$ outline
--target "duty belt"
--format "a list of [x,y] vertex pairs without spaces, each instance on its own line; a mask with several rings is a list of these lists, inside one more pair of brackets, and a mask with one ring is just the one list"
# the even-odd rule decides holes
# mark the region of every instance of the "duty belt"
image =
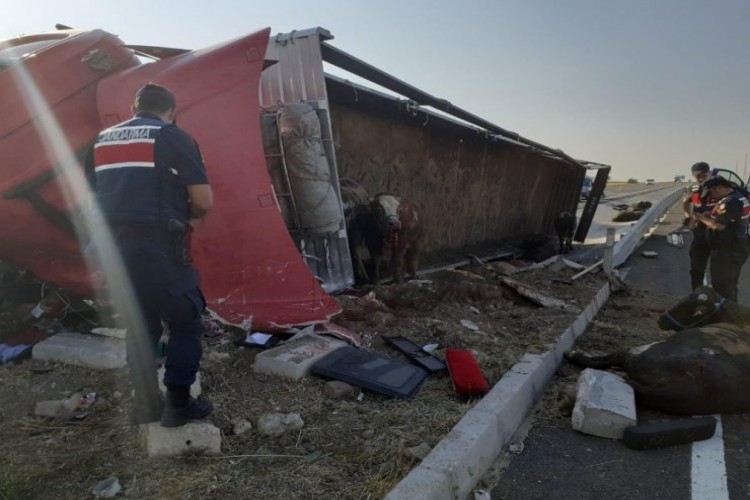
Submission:
[[113,238],[117,240],[138,240],[149,239],[160,236],[167,236],[168,232],[165,227],[150,226],[130,225],[118,224],[111,226]]

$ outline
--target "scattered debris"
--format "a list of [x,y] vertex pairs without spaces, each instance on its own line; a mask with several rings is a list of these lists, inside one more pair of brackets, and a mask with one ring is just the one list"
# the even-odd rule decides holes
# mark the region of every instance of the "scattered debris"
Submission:
[[675,232],[667,234],[666,238],[668,246],[674,246],[680,248],[684,247],[685,243],[682,234]]
[[580,308],[569,304],[564,301],[549,296],[531,287],[520,282],[507,277],[500,277],[501,282],[520,295],[536,304],[545,307],[550,307],[576,313],[580,313]]
[[485,490],[480,489],[474,491],[473,500],[491,500],[491,497],[490,493]]
[[431,344],[426,344],[421,348],[426,352],[432,352],[439,348],[439,344],[435,343],[429,343]]
[[466,328],[472,331],[478,332],[481,328],[475,323],[470,320],[465,319],[461,319],[463,320],[460,320],[460,324]]
[[407,338],[400,336],[394,337],[383,337],[385,341],[404,354],[413,362],[431,373],[442,371],[446,369],[445,363],[425,351],[418,345]]
[[489,391],[490,387],[477,362],[473,355],[470,351],[448,348],[445,354],[446,361],[453,384],[454,390],[460,395],[467,396],[480,395]]
[[311,368],[313,372],[326,377],[350,383],[363,388],[391,396],[409,398],[414,396],[420,389],[428,374],[424,369],[389,358],[385,356],[365,351],[349,346],[344,346],[332,352],[315,363]]
[[267,436],[278,436],[288,431],[297,430],[304,427],[304,422],[299,414],[295,413],[284,414],[278,413],[262,414],[258,419],[257,426],[260,433]]
[[511,453],[516,454],[520,454],[524,451],[525,447],[524,443],[523,442],[519,442],[517,443],[511,443],[509,446],[508,451]]
[[407,448],[405,451],[407,455],[420,460],[424,459],[432,450],[430,446],[423,442],[416,446]]
[[236,435],[240,435],[252,429],[252,424],[244,418],[240,417],[235,417],[230,420],[231,430],[232,434]]
[[99,482],[91,488],[91,493],[97,498],[111,498],[117,495],[121,490],[121,486],[117,477],[112,476]]
[[123,328],[113,328],[101,327],[97,327],[90,330],[91,333],[111,338],[115,338],[124,340],[126,337],[127,330]]
[[86,408],[92,404],[96,397],[96,393],[90,393],[85,396],[82,393],[78,392],[63,400],[52,400],[37,402],[34,413],[38,416],[53,418],[70,419],[76,417],[76,411],[80,408]]
[[349,395],[353,393],[355,388],[351,385],[347,383],[340,381],[334,380],[326,383],[323,387],[323,392],[326,397],[333,399],[338,399]]
[[571,277],[571,280],[576,280],[585,275],[597,269],[602,266],[604,261],[600,260]]
[[209,351],[203,358],[203,362],[214,363],[221,363],[227,361],[231,359],[231,355],[227,352]]

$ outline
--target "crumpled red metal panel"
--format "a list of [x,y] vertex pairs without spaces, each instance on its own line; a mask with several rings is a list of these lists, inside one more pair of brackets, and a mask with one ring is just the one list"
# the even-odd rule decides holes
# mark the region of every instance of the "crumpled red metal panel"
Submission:
[[282,219],[267,170],[260,130],[258,87],[270,31],[266,29],[245,37],[219,45],[132,68],[103,80],[98,87],[99,111],[106,126],[128,118],[133,94],[145,83],[152,80],[173,90],[178,103],[177,123],[196,138],[201,148],[215,196],[215,205],[209,215],[197,225],[193,240],[193,251],[210,309],[228,322],[258,329],[285,329],[292,325],[324,322],[342,309],[340,305],[323,290],[310,271],[292,240]]
[[40,106],[48,106],[63,133],[65,142],[73,152],[85,152],[101,127],[96,106],[96,83],[108,74],[83,61],[92,54],[97,54],[114,66],[122,69],[140,64],[132,52],[121,47],[121,41],[114,35],[98,30],[56,32],[26,36],[0,42],[0,58],[18,57],[26,53],[35,53],[0,72],[0,164],[0,260],[12,263],[30,271],[42,280],[61,286],[73,295],[84,295],[92,293],[88,270],[75,234],[66,215],[77,210],[77,204],[85,200],[66,199],[59,183],[60,159],[48,152],[48,142],[53,132],[42,128],[38,109],[34,109],[32,94],[38,92],[41,96]]
[[[196,228],[194,235],[194,254],[210,309],[227,322],[257,329],[283,330],[292,325],[323,323],[342,309],[312,275],[290,237],[282,219],[267,171],[261,139],[258,88],[270,31],[266,29],[226,43],[146,64],[131,61],[93,86],[101,74],[87,67],[83,74],[65,74],[70,91],[57,102],[49,102],[65,133],[77,135],[71,143],[76,150],[94,139],[97,130],[128,118],[135,90],[150,80],[168,86],[178,98],[178,123],[199,141],[215,195],[215,208]],[[44,216],[25,199],[0,202],[13,210],[0,210],[0,257],[33,271],[39,278],[62,286],[77,295],[92,294],[91,280],[76,238]],[[24,151],[32,156],[9,169],[6,159],[0,168],[0,184],[3,194],[25,182],[52,170],[53,162],[46,157],[32,128],[28,133],[8,134],[0,138],[0,152],[5,159]],[[65,214],[76,207],[67,205],[54,181],[44,183],[36,191],[53,208]],[[43,64],[33,74],[44,95],[61,86],[61,80],[47,78]],[[6,77],[7,70],[0,73],[0,103],[14,102],[18,94]],[[62,54],[72,64],[97,45],[76,44],[75,53]],[[60,67],[59,58],[47,60],[48,67]],[[17,122],[29,129],[31,117]],[[96,88],[96,104],[90,90]]]

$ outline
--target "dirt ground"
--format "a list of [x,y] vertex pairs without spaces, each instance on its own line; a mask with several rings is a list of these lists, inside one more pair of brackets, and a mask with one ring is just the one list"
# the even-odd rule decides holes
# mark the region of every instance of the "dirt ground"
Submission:
[[[334,399],[324,396],[323,387],[328,380],[312,375],[295,382],[255,373],[252,368],[257,349],[236,347],[233,333],[225,330],[223,335],[207,340],[201,376],[204,393],[217,407],[210,420],[222,430],[222,455],[148,459],[138,444],[136,429],[129,424],[131,393],[126,370],[100,371],[33,360],[0,365],[0,499],[44,498],[77,499],[91,497],[90,487],[109,476],[116,476],[122,486],[121,497],[158,499],[251,498],[289,498],[354,499],[381,498],[420,461],[413,448],[423,444],[433,448],[475,402],[458,398],[447,373],[430,375],[418,394],[410,399],[396,399],[367,391]],[[370,295],[355,294],[338,296],[346,310],[334,321],[362,335],[363,348],[405,361],[403,356],[385,343],[382,337],[400,335],[420,344],[439,344],[434,354],[442,360],[446,347],[471,349],[489,383],[494,385],[525,352],[545,352],[576,316],[575,312],[536,306],[500,283],[494,271],[476,265],[462,270],[445,271],[406,284],[375,287]],[[581,342],[581,347],[594,351],[643,343],[655,335],[654,318],[669,304],[637,291],[629,295],[615,295]],[[517,273],[511,277],[577,308],[585,307],[605,282],[600,273],[590,273],[577,280],[569,280],[577,271],[564,266],[556,271],[548,268]],[[35,402],[61,398],[79,392],[97,392],[97,401],[87,409],[86,418],[67,420],[41,418],[33,415]],[[569,385],[573,384],[578,369],[563,365],[550,390],[560,392],[552,407],[536,409],[537,418],[557,419],[570,418]],[[298,413],[304,421],[304,428],[276,437],[262,436],[257,430],[257,418],[269,412]],[[251,430],[239,435],[231,434],[231,418],[242,417],[254,424]],[[227,359],[213,360],[215,351],[229,354]],[[479,328],[475,331],[461,324],[467,319]]]

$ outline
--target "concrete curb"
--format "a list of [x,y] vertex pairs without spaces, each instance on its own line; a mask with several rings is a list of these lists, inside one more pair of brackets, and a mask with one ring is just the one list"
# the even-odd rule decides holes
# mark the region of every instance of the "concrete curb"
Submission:
[[607,301],[611,293],[611,283],[606,283],[599,291],[591,302],[569,327],[560,335],[553,349],[540,355],[526,354],[502,377],[487,395],[472,408],[417,466],[388,493],[386,500],[412,500],[416,499],[445,500],[463,499],[468,495],[486,471],[494,462],[519,427],[562,361],[564,352],[572,348],[575,342]]

